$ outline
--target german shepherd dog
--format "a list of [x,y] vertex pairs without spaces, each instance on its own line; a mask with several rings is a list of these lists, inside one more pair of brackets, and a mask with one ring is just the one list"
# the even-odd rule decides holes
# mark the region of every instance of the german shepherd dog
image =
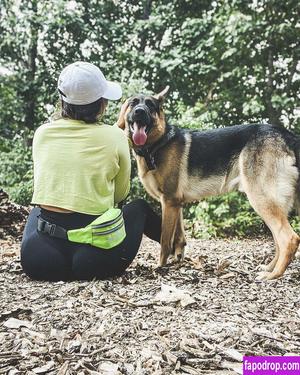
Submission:
[[294,232],[288,221],[288,213],[295,206],[300,206],[300,184],[299,180],[300,164],[299,160],[300,150],[300,139],[286,129],[265,124],[241,125],[204,131],[190,131],[170,125],[166,122],[162,106],[168,87],[156,96],[136,95],[126,100],[121,109],[117,125],[126,131],[128,137],[132,140],[134,155],[137,162],[139,176],[147,192],[161,203],[162,211],[162,225],[160,265],[165,265],[170,254],[174,255],[176,260],[182,260],[186,243],[183,224],[182,207],[184,203],[200,200],[201,198],[229,192],[238,189],[246,194],[250,203],[272,232],[276,248],[276,254],[270,263],[262,267],[263,271],[259,273],[257,280],[268,280],[280,277],[285,271],[296,252],[300,241],[300,237]]

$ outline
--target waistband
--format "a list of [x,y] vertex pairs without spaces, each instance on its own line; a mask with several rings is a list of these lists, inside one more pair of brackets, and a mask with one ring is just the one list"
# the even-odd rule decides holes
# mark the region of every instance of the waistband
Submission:
[[79,213],[73,212],[75,213],[64,213],[51,211],[41,208],[40,211],[40,217],[44,220],[57,225],[61,226],[67,230],[74,229],[78,229],[83,227],[89,224],[96,219],[100,215],[91,215]]

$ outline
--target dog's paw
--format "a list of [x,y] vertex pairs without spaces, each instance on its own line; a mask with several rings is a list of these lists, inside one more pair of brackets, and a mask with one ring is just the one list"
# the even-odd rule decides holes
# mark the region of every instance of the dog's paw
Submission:
[[174,261],[179,263],[180,262],[184,259],[183,258],[182,254],[175,254],[174,259]]
[[266,273],[270,273],[274,268],[273,264],[269,263],[267,264],[260,264],[257,268],[258,271],[261,271]]
[[175,252],[174,257],[174,261],[176,262],[180,262],[184,260],[184,249],[176,249]]
[[[259,265],[258,265],[256,269],[257,271],[261,271],[264,272],[268,271],[267,266],[269,265],[261,264]],[[262,272],[258,272],[260,273]]]
[[[269,280],[269,276],[270,272],[266,272],[265,270],[263,271],[258,273],[255,279],[257,281],[264,281]],[[265,269],[265,265],[261,265],[260,268],[262,270],[264,266]]]
[[258,281],[266,281],[273,280],[277,278],[278,278],[278,276],[272,272],[268,272],[264,271],[263,272],[259,272],[255,280]]
[[158,262],[159,267],[163,267],[166,266],[168,257],[164,256],[160,256],[159,264]]

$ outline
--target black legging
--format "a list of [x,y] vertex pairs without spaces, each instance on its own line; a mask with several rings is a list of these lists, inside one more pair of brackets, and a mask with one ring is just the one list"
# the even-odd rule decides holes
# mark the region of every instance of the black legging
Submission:
[[37,231],[37,220],[39,215],[44,219],[50,222],[61,226],[68,230],[81,228],[92,222],[97,216],[75,213],[58,213],[38,208],[33,208],[29,216],[24,231],[21,248],[21,264],[26,274],[33,279],[53,281],[66,280],[90,280],[94,278],[101,279],[121,275],[134,259],[137,253],[144,233],[150,238],[158,242],[160,241],[161,229],[161,218],[157,216],[146,201],[139,199],[128,204],[123,207],[123,213],[126,231],[126,237],[122,243],[111,249],[106,250],[94,247],[87,244],[79,244],[67,241],[62,239],[51,237],[47,234],[41,233]]

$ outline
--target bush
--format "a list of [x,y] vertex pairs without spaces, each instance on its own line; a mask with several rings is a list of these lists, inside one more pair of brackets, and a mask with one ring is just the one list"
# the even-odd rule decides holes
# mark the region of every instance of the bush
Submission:
[[191,231],[192,236],[199,238],[224,237],[235,236],[239,237],[256,235],[265,233],[267,230],[266,226],[250,205],[245,195],[238,192],[233,192],[228,194],[210,198],[203,200],[196,205],[191,206],[187,211],[187,225]]
[[[185,214],[187,227],[193,237],[198,238],[229,237],[249,237],[261,235],[270,234],[269,229],[251,206],[245,194],[237,192],[233,192],[224,195],[208,198],[198,203],[187,208]],[[300,233],[300,224],[299,217],[293,212],[290,218],[290,223],[296,232]]]
[[0,158],[1,162],[0,167],[0,187],[8,193],[11,200],[19,204],[28,205],[31,200],[33,189],[33,167],[31,153],[31,147],[27,146],[21,136],[17,136],[12,140],[8,140],[0,137]]
[[176,117],[174,120],[174,123],[179,126],[184,128],[198,130],[206,130],[215,128],[215,119],[217,118],[217,114],[213,111],[208,112],[206,107],[201,102],[197,102],[194,107],[188,107],[184,105],[179,101],[175,107]]

